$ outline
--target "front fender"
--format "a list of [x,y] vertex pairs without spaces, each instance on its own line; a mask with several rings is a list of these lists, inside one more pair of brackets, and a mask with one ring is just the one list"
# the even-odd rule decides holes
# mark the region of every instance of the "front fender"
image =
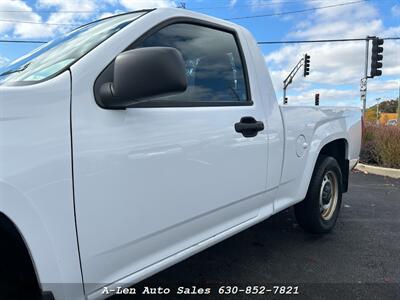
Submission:
[[32,260],[39,283],[42,289],[46,289],[40,284],[43,282],[60,282],[60,276],[58,263],[56,258],[55,251],[51,241],[50,236],[41,218],[40,214],[32,204],[32,202],[14,187],[8,183],[0,180],[0,210],[6,217],[12,221],[22,237]]
[[12,221],[24,239],[34,265],[42,289],[53,291],[56,297],[63,299],[78,299],[83,296],[82,281],[76,232],[73,193],[70,124],[70,91],[71,87],[70,72],[66,71],[53,79],[33,85],[19,86],[0,86],[0,134],[1,138],[0,149],[0,211]]

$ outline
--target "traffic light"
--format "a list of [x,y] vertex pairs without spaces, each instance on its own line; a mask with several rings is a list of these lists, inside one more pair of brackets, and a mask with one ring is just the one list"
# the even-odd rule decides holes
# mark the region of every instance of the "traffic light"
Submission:
[[318,93],[316,94],[315,95],[315,105],[318,106],[319,106],[319,104],[320,94]]
[[304,75],[303,73],[304,77],[305,77],[310,74],[310,55],[306,54],[304,56]]
[[384,44],[384,40],[379,38],[374,38],[372,41],[372,49],[371,64],[371,68],[370,77],[372,78],[376,76],[380,76],[382,75],[382,71],[381,69],[383,65],[382,63],[383,57],[382,53],[383,53],[384,48],[380,46]]

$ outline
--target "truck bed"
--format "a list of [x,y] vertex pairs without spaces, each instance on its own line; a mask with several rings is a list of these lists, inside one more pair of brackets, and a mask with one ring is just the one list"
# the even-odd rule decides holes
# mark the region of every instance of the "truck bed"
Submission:
[[[349,168],[351,168],[357,163],[361,141],[361,112],[360,108],[354,107],[331,107],[285,106],[281,105],[280,109],[283,119],[285,136],[284,157],[281,179],[281,183],[278,200],[282,195],[290,201],[301,201],[305,196],[306,191],[303,187],[308,185],[310,178],[306,174],[311,174],[313,170],[307,170],[315,166],[315,161],[310,161],[318,156],[321,146],[339,138],[343,138],[343,133],[347,134],[344,138],[352,143],[346,143],[347,155],[349,162]],[[282,205],[281,209],[285,208],[285,201],[281,201]]]

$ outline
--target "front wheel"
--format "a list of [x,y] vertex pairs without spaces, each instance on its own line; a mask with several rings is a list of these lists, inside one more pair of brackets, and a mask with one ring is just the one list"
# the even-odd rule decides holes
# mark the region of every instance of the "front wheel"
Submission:
[[305,230],[312,233],[326,233],[332,230],[338,217],[340,209],[342,197],[342,174],[339,166],[337,162],[333,157],[321,155],[318,159],[311,180],[306,197],[303,201],[295,205],[295,212],[296,218],[300,226]]

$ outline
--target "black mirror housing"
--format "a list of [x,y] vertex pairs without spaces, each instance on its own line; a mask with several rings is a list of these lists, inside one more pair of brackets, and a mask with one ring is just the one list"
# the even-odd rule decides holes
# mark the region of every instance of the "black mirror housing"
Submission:
[[100,87],[99,94],[104,108],[117,109],[124,109],[137,103],[145,101],[147,97],[162,96],[175,93],[183,92],[187,89],[187,84],[185,64],[182,55],[177,49],[169,47],[147,47],[127,51],[120,54],[116,57],[114,65],[114,81],[105,83]]

